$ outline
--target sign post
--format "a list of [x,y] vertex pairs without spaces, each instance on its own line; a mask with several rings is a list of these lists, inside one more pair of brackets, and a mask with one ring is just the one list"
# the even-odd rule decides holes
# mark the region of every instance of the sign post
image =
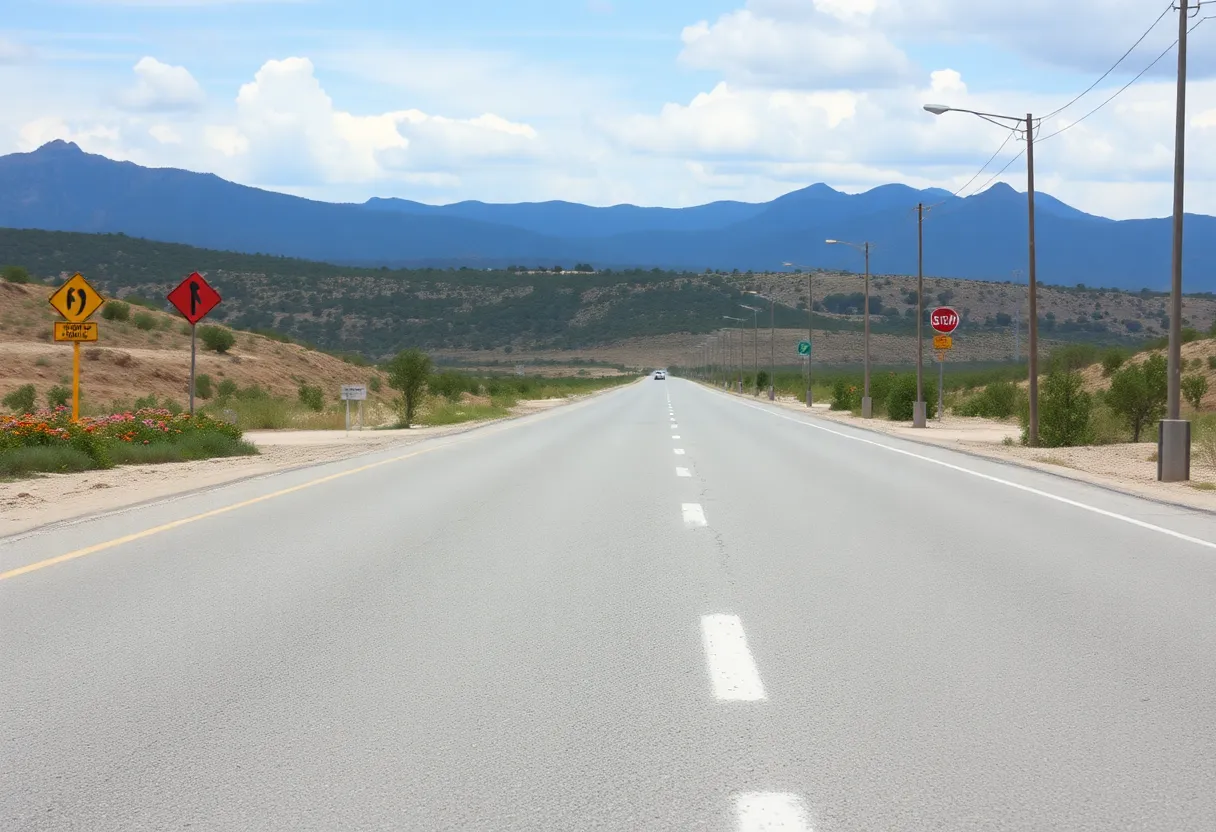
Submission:
[[222,298],[198,272],[194,272],[169,293],[167,298],[191,325],[191,356],[189,402],[191,415],[195,414],[195,388],[197,347],[196,342],[196,324],[221,302]]
[[345,402],[346,412],[345,424],[347,433],[350,429],[350,401],[358,401],[358,418],[360,430],[363,426],[363,403],[367,398],[367,387],[363,385],[345,385],[341,385],[340,398]]
[[79,421],[79,411],[80,341],[97,341],[97,324],[86,322],[104,302],[103,298],[80,273],[76,273],[49,297],[49,304],[66,320],[55,322],[53,332],[56,341],[70,341],[73,345],[72,422]]
[[953,335],[962,320],[954,307],[943,306],[934,309],[930,315],[930,325],[937,334],[934,337],[934,348],[937,352],[939,367],[938,406],[937,420],[941,420],[943,416],[944,386],[944,364],[947,353],[953,346]]

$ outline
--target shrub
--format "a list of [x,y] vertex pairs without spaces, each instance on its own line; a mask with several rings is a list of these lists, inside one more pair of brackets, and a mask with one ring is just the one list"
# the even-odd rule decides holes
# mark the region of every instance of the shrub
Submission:
[[[1092,439],[1091,412],[1093,408],[1093,397],[1082,389],[1082,379],[1080,373],[1073,370],[1066,370],[1057,364],[1042,381],[1039,398],[1039,443],[1045,447],[1062,447],[1088,444]],[[1025,443],[1028,424],[1028,416],[1023,412],[1023,440]]]
[[853,411],[859,404],[858,388],[843,377],[839,377],[833,381],[830,409],[837,411]]
[[1216,355],[1211,355],[1207,357],[1207,365],[1209,369],[1216,370]]
[[72,398],[72,389],[64,385],[56,385],[48,390],[46,397],[49,407],[53,409],[70,405]]
[[219,397],[223,399],[233,396],[237,393],[238,387],[235,381],[231,379],[223,379],[217,386],[217,392]]
[[368,386],[371,392],[378,393],[381,389],[381,381],[379,376],[372,376],[368,382]]
[[212,379],[208,374],[201,374],[196,376],[195,381],[195,392],[198,397],[205,399],[211,398],[213,394]]
[[115,300],[110,300],[105,303],[101,311],[102,317],[107,320],[124,321],[128,320],[130,313],[130,308],[129,304]]
[[153,302],[138,295],[128,295],[125,299],[128,304],[139,306],[150,309],[156,310],[160,308],[160,305]]
[[231,330],[217,326],[205,326],[200,329],[199,334],[202,339],[205,349],[224,354],[235,344],[235,337]]
[[1102,358],[1103,376],[1108,378],[1112,376],[1114,372],[1120,368],[1126,360],[1128,354],[1123,350],[1114,348],[1107,351]]
[[985,386],[980,392],[961,403],[955,410],[956,415],[1001,419],[1012,417],[1017,409],[1019,390],[1014,383],[1006,381],[998,381]]
[[1112,378],[1111,386],[1106,395],[1106,402],[1114,412],[1123,418],[1131,429],[1133,442],[1139,442],[1141,433],[1145,425],[1157,421],[1165,413],[1168,380],[1166,359],[1157,353],[1140,364],[1125,367],[1117,372]]
[[253,384],[245,388],[236,391],[235,395],[239,400],[250,401],[258,401],[265,400],[270,398],[270,393],[257,384]]
[[321,387],[301,384],[298,390],[298,395],[300,402],[310,409],[317,412],[323,410],[324,406],[324,395]]
[[[897,421],[911,421],[913,417],[913,406],[916,400],[916,373],[905,373],[894,377],[889,383],[885,401],[888,420]],[[925,376],[922,380],[922,393],[926,401],[926,417],[931,418],[936,412],[936,382]]]
[[21,415],[32,413],[36,405],[36,387],[32,384],[25,384],[13,391],[3,398],[2,404],[14,414]]
[[183,322],[179,324],[178,330],[181,335],[188,336],[190,335],[192,330],[192,326],[187,322]]
[[133,318],[133,322],[138,329],[146,331],[152,330],[156,327],[157,321],[156,316],[149,312],[141,311],[135,314]]
[[766,392],[769,386],[769,372],[762,370],[757,373],[756,382],[756,390],[759,392]]
[[0,476],[16,477],[38,472],[63,473],[88,470],[95,467],[92,458],[82,451],[69,445],[58,446],[30,446],[0,450]]
[[1098,361],[1099,357],[1098,348],[1091,344],[1080,343],[1067,345],[1054,350],[1049,357],[1048,366],[1053,369],[1057,368],[1065,373],[1081,369]]
[[1209,387],[1208,381],[1205,375],[1198,373],[1181,377],[1181,393],[1194,409],[1199,410],[1203,398],[1208,391]]
[[414,416],[431,372],[432,362],[428,355],[417,349],[410,349],[398,353],[386,366],[390,387],[402,393],[398,406],[401,426],[408,428]]
[[21,266],[13,265],[8,265],[3,268],[2,275],[6,282],[17,284],[27,284],[32,281],[27,269]]

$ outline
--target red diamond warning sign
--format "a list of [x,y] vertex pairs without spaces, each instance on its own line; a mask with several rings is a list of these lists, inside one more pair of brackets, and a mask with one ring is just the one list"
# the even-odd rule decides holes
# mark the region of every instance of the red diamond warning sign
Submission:
[[221,302],[221,298],[217,291],[196,271],[188,277],[172,291],[166,297],[191,324],[196,324]]

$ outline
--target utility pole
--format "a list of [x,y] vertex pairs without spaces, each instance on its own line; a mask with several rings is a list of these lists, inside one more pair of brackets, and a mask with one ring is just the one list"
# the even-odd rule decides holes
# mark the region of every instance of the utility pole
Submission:
[[768,397],[770,401],[775,400],[775,300],[770,297],[770,373]]
[[1037,273],[1036,250],[1035,213],[1034,140],[1034,122],[1032,114],[1028,113],[1025,120],[1027,149],[1028,187],[1029,255],[1028,277],[1029,289],[1029,412],[1027,438],[1027,444],[1032,447],[1038,447],[1038,366],[1037,321]]
[[813,404],[812,397],[812,388],[813,384],[812,375],[813,347],[813,288],[812,281],[813,271],[808,269],[807,275],[808,297],[808,344],[811,345],[812,352],[807,357],[807,381],[806,404],[809,409]]
[[[1023,300],[1019,299],[1014,320],[1014,345],[1013,358],[1015,362],[1020,362],[1021,357],[1020,346],[1020,326]],[[1021,274],[1021,270],[1013,270],[1014,285],[1020,284]]]
[[1182,292],[1184,209],[1187,50],[1189,28],[1189,0],[1179,0],[1178,71],[1177,77],[1174,176],[1171,293],[1168,356],[1167,418],[1160,423],[1158,445],[1158,480],[1170,482],[1189,480],[1191,441],[1190,422],[1181,419],[1180,400]]
[[923,330],[924,306],[923,295],[924,291],[923,268],[923,224],[925,207],[922,202],[917,204],[918,223],[918,260],[917,349],[916,400],[913,413],[913,428],[926,428],[926,405],[923,395]]

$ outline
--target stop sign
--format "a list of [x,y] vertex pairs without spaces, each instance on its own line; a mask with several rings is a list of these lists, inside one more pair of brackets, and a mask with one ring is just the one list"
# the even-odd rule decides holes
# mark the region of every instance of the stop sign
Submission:
[[940,307],[932,310],[930,317],[930,323],[932,328],[936,331],[943,334],[951,334],[958,326],[960,321],[960,317],[954,308],[948,307]]

